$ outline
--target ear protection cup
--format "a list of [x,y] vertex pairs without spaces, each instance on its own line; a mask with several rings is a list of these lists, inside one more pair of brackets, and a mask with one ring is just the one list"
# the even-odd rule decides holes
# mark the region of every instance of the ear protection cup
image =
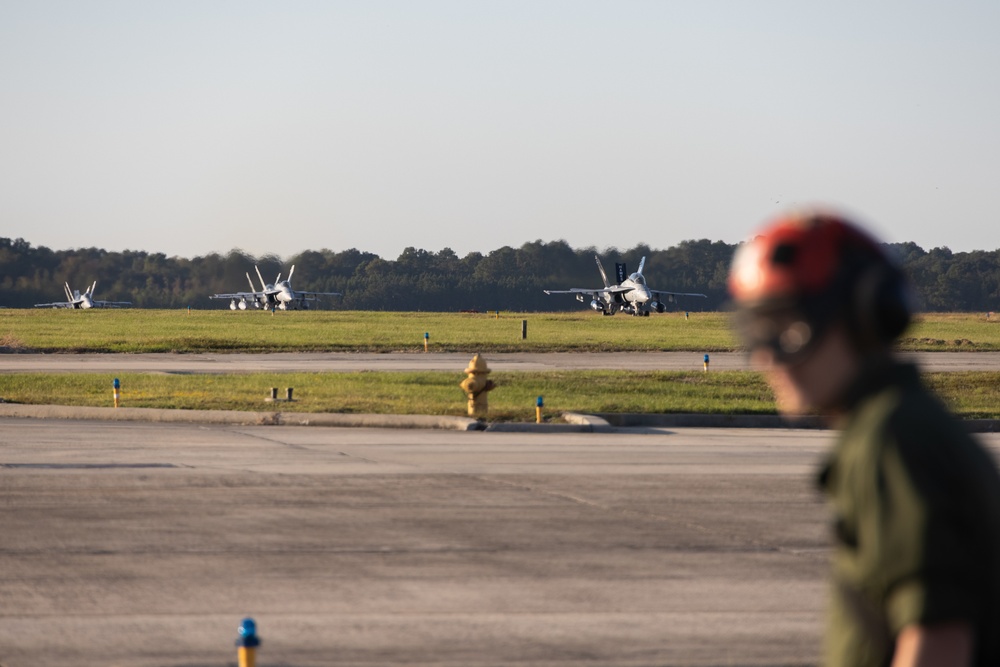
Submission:
[[861,271],[855,279],[847,313],[849,329],[860,350],[864,351],[879,348],[891,342],[902,333],[910,323],[912,310],[911,297],[908,283],[901,271],[885,261],[877,261]]

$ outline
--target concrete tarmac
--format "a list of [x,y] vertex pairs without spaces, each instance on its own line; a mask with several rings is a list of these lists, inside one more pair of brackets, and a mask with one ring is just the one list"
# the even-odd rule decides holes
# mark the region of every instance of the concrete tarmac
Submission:
[[[187,354],[156,353],[146,354],[0,354],[0,373],[30,372],[61,373],[67,372],[116,373],[131,372],[188,374],[207,373],[405,371],[449,371],[460,373],[467,365],[473,353],[342,353]],[[603,369],[622,370],[703,370],[703,354],[688,352],[620,352],[598,353],[575,352],[571,353],[489,353],[483,355],[494,371],[533,371]],[[903,358],[915,361],[926,371],[1000,370],[1000,352],[942,352],[938,353],[904,353]],[[710,353],[710,369],[715,370],[744,370],[750,367],[745,353]]]
[[254,616],[263,639],[257,664],[290,667],[320,665],[606,665],[627,667],[661,665],[808,665],[817,662],[827,556],[826,515],[812,483],[813,469],[832,436],[829,432],[784,430],[649,429],[645,434],[547,434],[53,421],[0,418],[0,663],[5,667],[43,667],[68,664],[190,667],[234,664],[236,631],[243,616]]
[[[234,664],[236,631],[243,616],[255,617],[263,641],[256,664],[288,667],[330,665],[500,666],[811,665],[817,661],[827,563],[826,513],[812,484],[813,470],[832,436],[829,432],[784,430],[649,429],[645,434],[547,434],[53,421],[0,418],[0,663],[5,667],[44,667],[68,664],[188,667]],[[1000,435],[985,435],[994,453],[1000,450]]]

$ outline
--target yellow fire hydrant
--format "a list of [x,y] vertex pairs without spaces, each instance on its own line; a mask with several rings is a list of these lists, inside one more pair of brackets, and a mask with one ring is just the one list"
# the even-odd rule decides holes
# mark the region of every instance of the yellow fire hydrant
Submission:
[[464,372],[469,376],[459,384],[468,397],[468,416],[477,418],[486,415],[488,411],[488,392],[495,388],[495,383],[485,377],[491,372],[486,363],[477,353],[469,363]]

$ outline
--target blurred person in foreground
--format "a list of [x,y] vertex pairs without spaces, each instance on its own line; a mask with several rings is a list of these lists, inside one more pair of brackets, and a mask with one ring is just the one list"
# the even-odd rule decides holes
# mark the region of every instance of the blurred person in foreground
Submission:
[[818,414],[841,433],[820,472],[819,483],[833,510],[835,545],[832,561],[832,588],[824,646],[824,663],[833,666],[1000,666],[1000,475],[992,458],[922,384],[916,368],[895,359],[892,345],[910,322],[911,310],[907,281],[876,240],[855,225],[829,212],[790,214],[771,223],[735,254],[728,285],[736,307],[735,324],[756,366],[764,370],[781,412],[788,415]]

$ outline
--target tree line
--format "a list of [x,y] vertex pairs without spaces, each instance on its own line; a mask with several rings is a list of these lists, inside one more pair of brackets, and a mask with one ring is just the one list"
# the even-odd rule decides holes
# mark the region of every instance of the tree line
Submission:
[[[615,262],[623,262],[633,272],[644,255],[647,259],[643,275],[653,289],[707,294],[708,299],[686,298],[674,306],[680,310],[718,310],[726,306],[726,276],[737,245],[707,240],[687,240],[664,250],[641,245],[628,249],[571,248],[565,241],[529,242],[517,248],[506,246],[484,254],[476,251],[460,257],[448,247],[436,252],[408,247],[393,261],[355,249],[336,252],[327,249],[301,252],[284,262],[274,255],[255,257],[235,248],[227,254],[213,253],[191,259],[141,251],[113,252],[96,248],[53,250],[18,239],[0,238],[0,306],[21,308],[63,299],[63,282],[81,291],[97,280],[97,299],[130,301],[138,308],[228,308],[228,301],[209,301],[209,294],[248,291],[247,272],[260,290],[255,263],[268,283],[296,265],[292,286],[297,290],[342,292],[344,297],[326,297],[320,307],[353,310],[412,311],[506,310],[511,311],[564,311],[585,308],[570,295],[545,295],[542,290],[601,286],[593,255],[600,254],[612,282]],[[887,244],[914,282],[922,311],[1000,311],[1000,251],[951,252],[947,247],[926,251],[914,243]]]

